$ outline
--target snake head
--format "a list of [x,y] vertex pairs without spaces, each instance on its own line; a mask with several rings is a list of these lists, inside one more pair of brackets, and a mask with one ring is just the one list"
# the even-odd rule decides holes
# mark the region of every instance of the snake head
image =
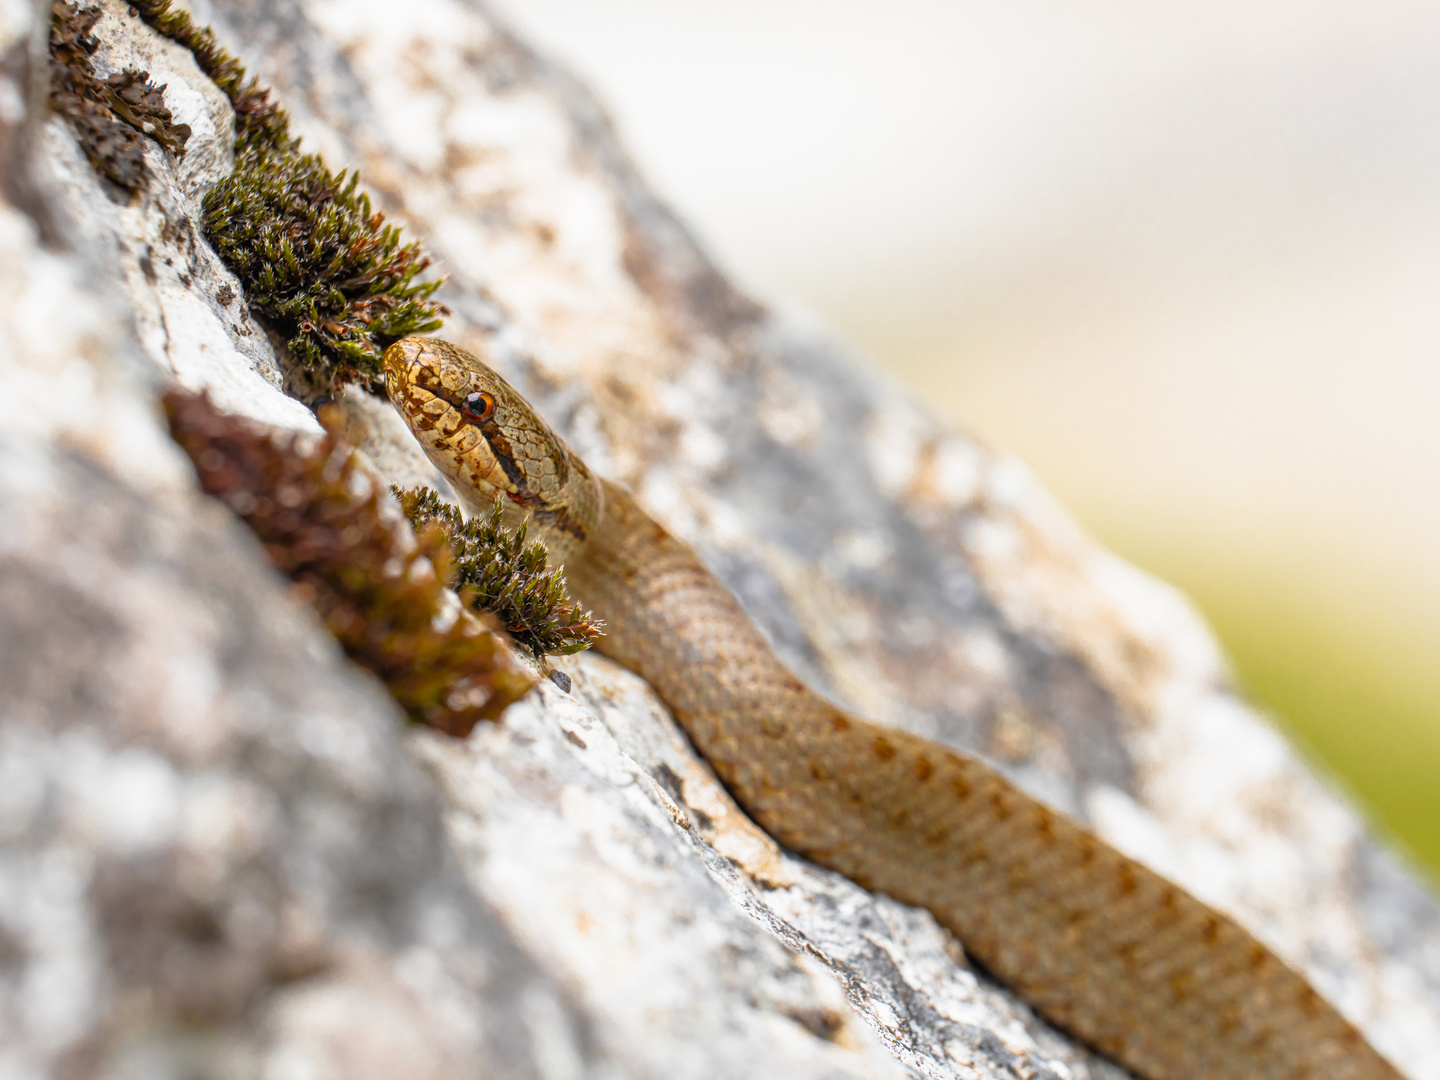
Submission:
[[518,392],[479,358],[453,344],[434,338],[411,336],[394,343],[382,358],[387,395],[432,461],[449,480],[472,512],[488,511],[498,493],[513,507],[508,517],[527,516],[553,537],[560,532],[571,541],[582,541],[598,515],[599,483]]

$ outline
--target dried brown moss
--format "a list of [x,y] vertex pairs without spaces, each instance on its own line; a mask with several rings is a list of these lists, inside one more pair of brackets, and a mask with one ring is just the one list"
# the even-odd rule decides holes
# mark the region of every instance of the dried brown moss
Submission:
[[487,519],[464,520],[460,512],[427,487],[405,489],[391,487],[416,530],[439,524],[453,546],[457,579],[468,602],[476,608],[495,614],[515,640],[537,657],[572,654],[590,648],[603,631],[603,623],[569,600],[561,571],[547,569],[548,554],[541,542],[526,544],[526,525],[514,531],[501,526],[502,504],[498,496]]
[[519,668],[498,637],[470,617],[447,618],[445,588],[455,575],[452,549],[438,525],[417,530],[415,546],[409,550],[380,512],[383,492],[359,471],[353,451],[330,434],[307,449],[297,436],[275,437],[242,419],[219,413],[206,396],[173,389],[164,398],[172,435],[195,464],[202,488],[234,511],[260,539],[272,563],[295,582],[295,592],[312,604],[350,657],[379,676],[412,720],[464,737],[481,720],[494,719],[533,685],[533,677]]
[[237,154],[249,149],[283,150],[294,149],[298,142],[290,138],[288,117],[256,78],[248,77],[244,67],[235,56],[221,47],[211,29],[195,25],[186,12],[173,10],[169,0],[133,0],[131,7],[143,20],[158,32],[189,50],[201,71],[229,98],[234,109],[237,132]]
[[164,102],[164,87],[151,81],[147,72],[131,68],[103,79],[94,72],[91,60],[99,45],[91,32],[101,16],[100,8],[82,10],[68,0],[52,3],[49,41],[50,105],[69,122],[84,153],[98,174],[131,196],[138,191],[145,180],[144,138],[155,138],[176,160],[182,157],[191,132],[188,125],[176,123]]

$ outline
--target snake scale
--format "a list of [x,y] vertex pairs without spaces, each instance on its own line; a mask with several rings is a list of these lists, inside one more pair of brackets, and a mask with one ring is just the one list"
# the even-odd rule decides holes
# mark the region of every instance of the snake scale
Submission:
[[512,517],[525,515],[566,569],[571,595],[608,623],[598,649],[649,682],[744,810],[780,844],[871,889],[929,910],[981,964],[1050,1020],[1147,1080],[1400,1080],[1400,1074],[1311,986],[1239,925],[1027,795],[983,762],[921,737],[860,719],[827,702],[786,668],[734,598],[690,549],[649,517],[625,489],[593,474],[506,381],[473,355],[438,339],[408,337],[390,347],[383,358],[387,392],[424,449],[473,512],[488,510],[497,492],[506,496]]

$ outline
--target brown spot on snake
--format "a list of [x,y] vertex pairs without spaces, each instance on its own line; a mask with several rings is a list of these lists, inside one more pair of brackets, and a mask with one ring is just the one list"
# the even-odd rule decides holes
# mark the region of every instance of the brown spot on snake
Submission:
[[[479,359],[441,340],[407,337],[384,354],[386,390],[421,444],[471,509],[487,509],[498,490],[511,498],[516,516],[529,512],[542,537],[565,566],[571,594],[608,624],[598,649],[647,680],[747,813],[780,843],[869,888],[926,908],[961,941],[966,951],[1046,1017],[1147,1080],[1401,1080],[1400,1076],[1337,1011],[1239,925],[1025,794],[985,763],[928,740],[841,712],[795,679],[729,593],[690,549],[655,523],[623,488],[593,476],[518,394]],[[437,400],[451,410],[479,391],[493,396],[495,432],[463,452],[428,421]]]

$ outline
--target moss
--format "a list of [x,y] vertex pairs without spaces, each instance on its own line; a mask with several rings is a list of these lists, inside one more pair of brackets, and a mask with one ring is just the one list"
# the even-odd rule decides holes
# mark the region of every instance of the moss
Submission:
[[378,386],[384,349],[406,335],[438,331],[448,311],[430,298],[442,281],[416,282],[429,263],[417,242],[404,243],[398,226],[389,225],[358,186],[355,174],[331,172],[316,155],[301,153],[283,110],[231,54],[220,48],[211,29],[195,26],[186,13],[171,10],[170,0],[136,0],[133,7],[150,26],[190,50],[201,68],[230,99],[236,115],[236,165],[232,173],[205,194],[202,225],[207,239],[244,286],[250,307],[285,341],[305,378],[296,381],[310,397],[328,393],[349,382]]
[[249,304],[280,332],[319,392],[329,392],[343,382],[379,383],[384,349],[407,334],[436,331],[442,324],[439,305],[427,300],[441,282],[416,283],[413,278],[428,265],[417,243],[403,244],[398,227],[385,225],[352,174],[333,175],[315,155],[293,153],[251,154],[239,160],[235,171],[206,194],[202,227],[217,252],[244,284]]
[[492,719],[533,685],[533,677],[519,668],[495,634],[447,606],[446,587],[455,577],[457,564],[442,527],[422,527],[411,546],[381,511],[382,490],[359,471],[354,452],[330,434],[307,447],[298,436],[274,437],[246,421],[219,413],[205,396],[172,389],[164,399],[172,435],[195,464],[202,488],[234,511],[260,539],[272,563],[295,583],[295,592],[311,604],[351,658],[378,675],[412,720],[464,737],[481,720]]
[[152,82],[147,72],[131,68],[103,79],[96,75],[90,62],[99,45],[91,32],[101,16],[101,9],[82,10],[67,0],[52,3],[49,42],[50,103],[54,110],[67,118],[81,147],[96,173],[128,195],[134,195],[145,181],[144,137],[154,137],[176,160],[182,157],[191,132],[189,125],[177,124],[164,103],[163,87]]
[[540,542],[526,544],[526,525],[511,531],[501,526],[502,503],[498,496],[487,519],[465,522],[457,509],[442,500],[434,490],[424,487],[409,489],[391,488],[412,524],[418,529],[434,524],[442,527],[453,545],[458,580],[472,606],[495,614],[515,640],[536,656],[572,654],[589,648],[602,633],[603,623],[568,600],[563,575],[557,570],[547,570],[548,553]]

